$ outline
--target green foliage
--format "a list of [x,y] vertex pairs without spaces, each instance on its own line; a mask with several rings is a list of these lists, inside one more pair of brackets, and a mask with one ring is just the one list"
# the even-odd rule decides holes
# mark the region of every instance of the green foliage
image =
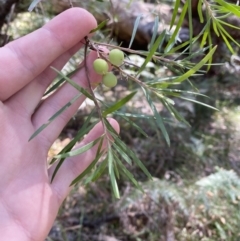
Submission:
[[[111,64],[107,56],[100,50],[101,46],[105,46],[111,49],[119,49],[126,52],[143,56],[145,60],[139,67],[126,60],[123,65],[119,66],[112,64],[113,68],[120,73],[122,78],[132,82],[142,90],[152,112],[151,119],[154,120],[156,126],[161,132],[167,144],[170,146],[170,139],[164,118],[156,106],[156,102],[160,102],[169,112],[173,118],[187,125],[188,123],[175,107],[175,102],[173,98],[178,98],[196,103],[216,110],[216,108],[190,97],[201,95],[191,82],[190,77],[197,75],[202,75],[205,73],[204,69],[211,68],[209,64],[207,68],[204,66],[211,63],[212,59],[217,47],[212,45],[211,28],[217,35],[222,37],[230,51],[234,53],[230,40],[239,45],[224,28],[224,26],[233,27],[224,21],[226,16],[231,15],[240,16],[239,7],[221,0],[210,1],[200,0],[198,6],[198,12],[201,23],[206,23],[201,32],[198,36],[193,37],[193,25],[191,8],[192,4],[191,0],[187,0],[183,5],[176,25],[172,33],[169,38],[169,32],[165,30],[159,34],[158,32],[158,25],[159,17],[156,15],[153,30],[153,35],[149,47],[149,51],[136,51],[131,49],[142,16],[138,17],[135,22],[130,43],[129,48],[125,48],[111,44],[92,41],[86,38],[84,61],[86,61],[86,55],[89,48],[97,52],[101,59]],[[32,135],[31,139],[41,132],[45,128],[77,99],[82,95],[94,101],[95,107],[94,111],[98,116],[104,127],[104,133],[102,137],[97,140],[87,144],[78,150],[71,151],[73,145],[63,149],[53,160],[59,160],[54,176],[67,156],[69,156],[81,153],[102,142],[104,137],[107,141],[108,151],[105,158],[100,149],[95,160],[91,166],[72,183],[75,183],[83,178],[83,176],[88,175],[87,182],[96,180],[107,168],[112,188],[115,197],[120,198],[117,182],[121,175],[128,178],[135,186],[140,187],[133,176],[121,162],[125,161],[129,164],[136,163],[149,179],[151,175],[137,156],[120,138],[120,137],[112,128],[108,122],[107,117],[117,114],[123,116],[126,121],[135,126],[136,130],[143,134],[144,130],[139,126],[133,123],[127,114],[123,112],[123,108],[134,96],[136,91],[130,94],[127,94],[110,107],[103,101],[96,97],[91,87],[88,92],[69,78],[72,73],[65,75],[57,69],[53,69],[62,77],[50,90],[55,91],[62,83],[67,82],[79,91],[79,94],[57,112]],[[176,50],[174,47],[177,40],[177,36],[184,20],[188,17],[189,26],[189,41],[185,44],[181,44],[187,48],[178,56],[182,56],[188,49],[188,56],[177,60],[173,58]],[[175,75],[170,77],[165,76],[149,78],[145,81],[142,81],[141,76],[150,63],[161,66],[164,66]],[[171,30],[176,22],[177,17],[181,2],[177,0],[174,7],[172,19],[169,30]],[[181,90],[180,87],[184,82],[190,83],[192,90],[188,91]],[[193,44],[199,39],[201,39],[200,50],[196,52],[193,51]],[[99,31],[106,23],[104,20],[93,32]],[[32,10],[40,0],[38,1],[33,1],[30,10]],[[127,64],[132,71],[132,74],[125,70]],[[101,156],[102,155],[103,160],[100,165],[96,165]],[[83,131],[80,131],[79,140],[83,137]],[[197,57],[202,59],[195,63],[194,61]],[[85,70],[88,77],[88,70],[85,66]],[[163,45],[167,41],[162,54]],[[90,119],[85,127],[89,127]],[[89,87],[92,80],[88,79]],[[206,9],[205,13],[202,9]]]

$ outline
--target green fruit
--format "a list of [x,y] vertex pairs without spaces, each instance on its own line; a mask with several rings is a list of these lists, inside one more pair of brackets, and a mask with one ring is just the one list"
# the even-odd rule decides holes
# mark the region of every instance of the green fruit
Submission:
[[96,73],[101,75],[105,75],[108,71],[108,67],[109,67],[107,63],[104,59],[99,59],[101,58],[97,59],[93,62],[93,67]]
[[122,65],[122,64],[124,60],[124,54],[121,50],[117,49],[114,49],[110,51],[109,54],[109,61],[114,65],[118,66]]
[[111,88],[115,86],[116,86],[117,82],[117,78],[112,72],[108,72],[107,74],[103,76],[103,84],[107,87]]

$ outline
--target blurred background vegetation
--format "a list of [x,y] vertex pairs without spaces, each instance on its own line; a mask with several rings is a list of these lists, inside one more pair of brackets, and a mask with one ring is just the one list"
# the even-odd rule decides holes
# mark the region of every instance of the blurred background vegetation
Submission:
[[[219,46],[213,61],[222,64],[212,67],[208,74],[198,77],[192,77],[191,81],[200,92],[211,98],[202,100],[200,96],[195,99],[219,108],[219,112],[191,102],[178,99],[174,100],[176,108],[192,126],[190,127],[173,120],[162,104],[157,105],[158,110],[165,119],[167,129],[171,142],[170,148],[165,142],[160,132],[148,118],[131,118],[148,134],[148,138],[143,136],[127,122],[119,116],[113,116],[120,122],[122,138],[137,154],[154,178],[153,182],[149,181],[136,166],[127,166],[143,187],[145,193],[138,191],[126,180],[118,180],[122,198],[118,200],[113,198],[107,174],[102,177],[97,181],[86,186],[78,185],[64,202],[54,225],[47,239],[49,241],[81,241],[85,240],[102,241],[193,241],[197,240],[206,241],[220,240],[235,241],[240,240],[240,123],[240,89],[239,80],[240,60],[237,54],[232,56],[225,44],[219,40],[214,40]],[[73,5],[86,8],[100,21],[104,19],[109,19],[108,25],[93,37],[96,41],[127,45],[130,41],[132,29],[128,30],[126,26],[130,26],[139,14],[147,14],[145,20],[139,28],[139,32],[133,44],[134,49],[147,49],[152,32],[152,20],[150,14],[153,9],[159,9],[159,17],[162,29],[167,28],[171,19],[172,9],[174,1],[136,1],[125,0],[120,3],[134,4],[134,12],[125,7],[124,18],[126,22],[121,23],[121,6],[114,8],[114,1],[76,1],[61,0],[43,1],[31,12],[26,11],[32,1],[28,0],[20,1],[0,1],[0,25],[1,29],[0,42],[1,46],[37,29],[57,14]],[[62,134],[49,151],[49,156],[55,155],[73,137],[92,109],[92,103],[87,101],[65,128]],[[107,103],[111,103],[137,87],[133,84],[120,79],[120,84],[112,90],[101,88],[97,94]],[[143,113],[150,116],[151,112],[140,91],[125,107],[125,113]],[[171,72],[164,67],[151,62],[141,74],[140,79],[145,81],[157,76],[171,76]],[[83,58],[83,54],[80,50],[69,62],[65,67],[66,72],[74,69]],[[182,25],[179,36],[184,41],[188,32],[188,26],[187,22]],[[143,61],[141,56],[129,55],[129,61],[140,65]],[[183,84],[179,87],[183,90],[189,90],[189,84]],[[134,69],[126,66],[127,72],[134,73]],[[196,31],[199,22],[196,18]],[[238,48],[234,47],[235,52],[238,53]]]

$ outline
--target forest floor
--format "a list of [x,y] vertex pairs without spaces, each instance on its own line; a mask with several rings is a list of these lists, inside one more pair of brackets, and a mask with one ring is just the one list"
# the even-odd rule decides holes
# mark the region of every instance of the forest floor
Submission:
[[[239,125],[240,117],[239,100],[240,86],[236,75],[231,75],[231,79],[227,78],[221,79],[217,76],[212,76],[203,81],[197,80],[198,88],[211,98],[207,103],[216,107],[221,111],[214,111],[202,106],[184,101],[176,101],[177,109],[186,117],[192,127],[187,127],[174,121],[166,123],[171,141],[171,148],[166,145],[159,131],[145,119],[139,119],[135,121],[150,137],[145,138],[123,120],[117,118],[121,127],[121,137],[138,155],[152,175],[157,186],[151,184],[137,167],[133,166],[128,167],[131,172],[141,184],[146,192],[139,194],[127,180],[119,179],[119,186],[121,193],[121,200],[116,200],[112,194],[108,175],[104,174],[98,181],[87,186],[77,185],[64,202],[54,225],[47,240],[51,241],[83,241],[87,240],[98,241],[124,241],[185,240],[183,239],[175,239],[180,228],[173,213],[176,203],[170,204],[163,198],[165,194],[155,199],[153,193],[158,188],[167,193],[175,193],[172,185],[184,191],[190,185],[198,180],[215,172],[217,167],[233,170],[239,174],[240,160],[239,153],[240,129]],[[49,152],[50,156],[57,154],[70,140],[81,126],[91,107],[88,102],[84,109],[80,109],[78,114],[69,123],[58,140],[54,144]],[[140,93],[129,105],[129,109],[136,109],[146,114],[149,110]],[[124,85],[120,85],[113,91],[109,90],[104,92],[106,99],[116,100],[128,91]],[[185,224],[181,228],[186,229],[188,222],[181,215],[181,219]],[[163,107],[159,103],[158,110],[165,114]],[[200,232],[201,228],[197,227],[190,232]],[[188,239],[192,241],[201,239]]]

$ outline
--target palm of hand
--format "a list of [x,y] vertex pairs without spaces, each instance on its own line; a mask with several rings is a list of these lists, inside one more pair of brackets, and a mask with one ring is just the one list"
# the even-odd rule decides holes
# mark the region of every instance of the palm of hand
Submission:
[[[74,8],[63,13],[39,30],[8,45],[0,50],[0,161],[0,227],[1,237],[5,237],[4,240],[44,240],[52,225],[62,202],[70,190],[69,186],[72,180],[88,166],[93,159],[96,152],[97,146],[78,157],[70,158],[66,160],[52,183],[50,181],[54,167],[48,168],[46,160],[48,151],[50,147],[68,121],[84,100],[82,96],[77,101],[36,137],[29,142],[29,138],[41,124],[46,122],[53,114],[76,95],[77,91],[69,85],[64,85],[56,92],[41,102],[42,95],[57,73],[48,67],[52,66],[61,69],[67,61],[82,45],[82,40],[96,25],[95,19],[85,10]],[[83,145],[95,139],[103,133],[102,127],[99,123],[79,145]],[[88,85],[83,68],[71,78],[86,89]],[[89,66],[91,79],[99,83],[100,79],[91,69],[91,64],[96,57],[96,53],[90,53],[87,60]],[[113,127],[118,131],[118,126],[115,120],[110,120]]]

